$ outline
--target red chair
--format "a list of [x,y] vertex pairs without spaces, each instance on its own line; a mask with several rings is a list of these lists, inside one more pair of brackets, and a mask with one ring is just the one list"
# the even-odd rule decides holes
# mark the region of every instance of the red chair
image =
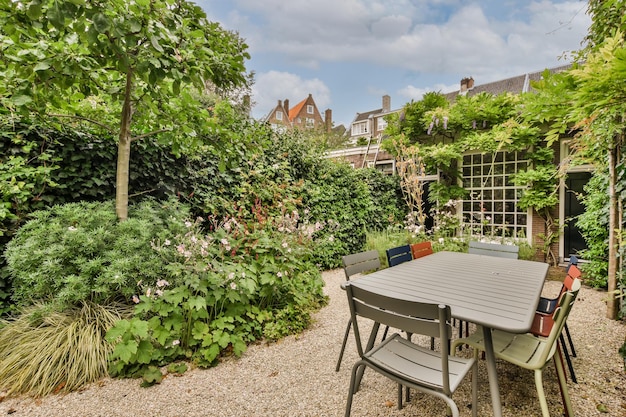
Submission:
[[[554,298],[548,298],[542,297],[539,302],[536,314],[530,332],[537,336],[547,337],[552,327],[552,315],[558,304],[561,297],[566,291],[570,291],[575,280],[579,278],[582,274],[579,268],[574,264],[570,264],[567,270],[567,274],[563,282],[559,295]],[[559,337],[559,346],[562,350],[573,382],[577,384],[577,380],[571,359],[565,340],[563,333],[567,335],[572,353],[571,356],[576,356],[573,344],[569,330],[567,326],[567,322],[565,322],[563,332]]]
[[426,242],[415,243],[410,245],[412,256],[413,259],[417,259],[434,253],[432,247],[431,241],[424,241]]

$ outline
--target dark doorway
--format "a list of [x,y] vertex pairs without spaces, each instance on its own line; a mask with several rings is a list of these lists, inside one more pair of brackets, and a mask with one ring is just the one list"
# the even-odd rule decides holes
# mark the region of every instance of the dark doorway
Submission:
[[584,192],[583,187],[588,182],[591,177],[591,173],[587,172],[580,172],[567,174],[565,194],[564,211],[566,223],[564,229],[564,256],[566,260],[571,255],[578,255],[579,251],[587,248],[586,244],[579,229],[576,225],[576,221],[579,215],[584,212],[584,207],[580,202],[578,196]]

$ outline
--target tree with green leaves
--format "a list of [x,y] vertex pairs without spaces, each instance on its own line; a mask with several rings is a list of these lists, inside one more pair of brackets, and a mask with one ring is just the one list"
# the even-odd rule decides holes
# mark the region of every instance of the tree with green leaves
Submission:
[[159,140],[170,145],[176,155],[202,145],[213,146],[202,142],[208,133],[217,129],[212,108],[204,106],[200,97],[209,84],[218,91],[229,91],[249,84],[244,63],[249,57],[247,46],[236,33],[225,31],[216,23],[208,22],[205,14],[199,6],[184,0],[5,0],[0,3],[0,71],[3,81],[0,85],[1,112],[15,114],[36,114],[46,117],[88,121],[118,137],[118,154],[116,188],[116,214],[121,221],[128,216],[128,189],[131,142],[158,133]]

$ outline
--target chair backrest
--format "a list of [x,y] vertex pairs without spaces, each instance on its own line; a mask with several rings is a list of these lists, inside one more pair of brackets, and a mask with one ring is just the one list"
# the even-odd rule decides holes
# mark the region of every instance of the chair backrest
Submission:
[[412,256],[413,259],[417,259],[434,253],[432,247],[431,241],[424,241],[426,242],[415,243],[410,245]]
[[552,314],[552,318],[553,324],[546,342],[551,348],[543,353],[545,356],[544,361],[547,361],[549,357],[553,354],[556,348],[556,343],[557,339],[563,330],[565,323],[581,288],[581,281],[578,279],[574,279],[572,283],[571,288],[564,292],[559,299],[559,304]]
[[[368,318],[378,323],[412,334],[419,334],[427,336],[440,338],[443,375],[448,375],[449,340],[452,336],[451,317],[451,311],[449,306],[438,304],[423,303],[401,300],[380,295],[354,285],[346,283],[346,292],[350,309],[357,349],[360,357],[364,354],[357,320],[357,316]],[[444,389],[449,389],[449,383],[444,380]]]
[[357,274],[380,269],[381,265],[378,250],[372,250],[363,252],[342,256],[343,268],[347,281],[352,276]]
[[390,267],[412,260],[411,249],[409,245],[400,246],[393,248],[387,249],[386,253],[388,264]]
[[578,279],[581,277],[582,273],[579,268],[575,265],[570,265],[570,267],[563,282],[561,293],[562,293],[567,290],[571,290],[574,280]]
[[573,265],[577,266],[578,264],[578,259],[576,256],[572,255],[570,255],[569,261],[567,266],[566,268],[566,272],[569,272],[569,270]]
[[514,259],[518,259],[519,253],[519,246],[515,245],[496,244],[474,241],[470,241],[469,246],[468,253],[475,254],[506,258]]

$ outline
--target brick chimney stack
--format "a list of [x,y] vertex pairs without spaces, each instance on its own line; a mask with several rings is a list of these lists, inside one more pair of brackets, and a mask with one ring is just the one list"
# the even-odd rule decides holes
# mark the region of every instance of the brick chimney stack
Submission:
[[391,97],[388,95],[384,95],[382,98],[382,111],[386,113],[386,112],[390,112],[391,108]]
[[332,110],[330,109],[326,109],[325,112],[325,128],[327,133],[330,133],[332,129]]
[[290,100],[286,99],[284,101],[284,108],[286,113],[287,113],[286,117],[288,118],[289,116],[289,101]]
[[472,89],[474,86],[474,79],[471,77],[466,77],[461,80],[460,88],[460,92],[462,93]]

